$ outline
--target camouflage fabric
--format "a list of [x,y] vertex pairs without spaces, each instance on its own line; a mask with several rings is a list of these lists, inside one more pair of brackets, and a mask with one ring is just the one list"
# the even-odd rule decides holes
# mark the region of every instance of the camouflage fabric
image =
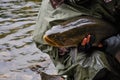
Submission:
[[[70,18],[77,16],[87,15],[99,18],[104,18],[110,20],[110,22],[115,22],[113,15],[109,14],[109,12],[103,7],[102,2],[103,4],[102,0],[97,0],[93,1],[89,7],[85,5],[80,4],[82,5],[74,6],[76,5],[65,3],[67,4],[63,4],[59,7],[55,9],[53,8],[52,7],[49,1],[50,0],[43,0],[41,5],[40,8],[36,25],[34,33],[34,38],[33,38],[36,43],[37,43],[37,47],[44,53],[45,53],[49,54],[55,65],[58,70],[58,74],[62,75],[66,75],[68,76],[68,80],[92,80],[92,79],[97,73],[99,71],[103,68],[105,68],[109,69],[109,66],[107,61],[103,52],[99,51],[94,51],[92,55],[91,56],[86,58],[85,54],[84,52],[78,53],[76,49],[77,48],[74,48],[67,54],[63,56],[60,56],[58,53],[58,49],[52,46],[47,45],[43,40],[43,38],[42,38],[45,32],[53,26],[62,22]],[[87,1],[89,0],[84,0]],[[81,1],[83,0],[79,0]]]

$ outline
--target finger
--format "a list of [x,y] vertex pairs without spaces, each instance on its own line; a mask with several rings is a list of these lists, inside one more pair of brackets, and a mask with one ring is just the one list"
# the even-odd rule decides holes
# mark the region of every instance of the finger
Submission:
[[98,44],[99,49],[100,48],[104,46],[100,43],[101,44]]
[[91,35],[88,35],[87,38],[87,43],[91,42],[90,41]]
[[64,47],[59,48],[61,51],[66,52],[68,50]]
[[85,46],[87,43],[87,38],[84,38],[81,44],[83,46]]

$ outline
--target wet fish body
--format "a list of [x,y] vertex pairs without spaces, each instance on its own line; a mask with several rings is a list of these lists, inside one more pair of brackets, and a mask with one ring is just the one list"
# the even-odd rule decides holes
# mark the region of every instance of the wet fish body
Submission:
[[57,47],[69,47],[76,46],[82,41],[85,36],[89,34],[93,34],[94,35],[96,39],[95,38],[95,43],[99,43],[100,41],[113,35],[114,34],[118,33],[117,32],[112,25],[111,25],[104,21],[103,20],[92,17],[85,16],[83,17],[79,17],[71,19],[62,23],[62,24],[54,26],[46,32],[43,38],[44,40],[45,41],[50,45]]

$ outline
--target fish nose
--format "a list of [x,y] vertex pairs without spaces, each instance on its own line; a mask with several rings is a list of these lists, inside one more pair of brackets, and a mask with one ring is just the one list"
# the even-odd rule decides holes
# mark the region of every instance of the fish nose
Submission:
[[44,35],[43,38],[44,41],[53,46],[57,46],[57,44],[52,40],[47,37],[49,36]]

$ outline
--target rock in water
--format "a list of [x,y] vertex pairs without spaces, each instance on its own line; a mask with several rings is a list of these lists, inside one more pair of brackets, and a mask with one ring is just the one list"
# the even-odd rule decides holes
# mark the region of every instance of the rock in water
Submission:
[[41,78],[43,80],[61,80],[61,76],[57,75],[50,75],[43,72],[40,72]]

